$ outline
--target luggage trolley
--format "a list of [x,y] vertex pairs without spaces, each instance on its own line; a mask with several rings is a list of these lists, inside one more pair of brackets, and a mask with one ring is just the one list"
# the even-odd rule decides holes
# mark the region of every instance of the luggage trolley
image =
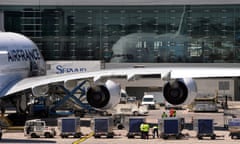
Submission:
[[197,132],[197,138],[199,139],[203,139],[203,137],[211,137],[211,139],[216,139],[216,134],[214,134],[214,132],[213,119],[195,119],[194,122],[194,128]]
[[129,117],[128,122],[127,128],[128,130],[127,137],[130,138],[135,138],[135,136],[141,136],[140,126],[145,120],[145,118],[143,117]]
[[229,132],[229,136],[231,136],[231,139],[236,139],[234,138],[240,139],[240,119],[238,118],[232,118],[234,119],[229,119],[228,122],[228,129],[230,133]]
[[101,138],[101,136],[106,136],[106,138],[114,138],[113,126],[114,126],[112,117],[97,117],[93,119],[94,122],[93,123],[94,137],[97,138]]
[[175,136],[177,140],[178,139],[179,139],[183,136],[181,132],[184,126],[183,127],[184,123],[184,118],[171,117],[169,118],[160,119],[158,120],[160,131],[161,129],[160,137],[164,138],[162,139],[167,139],[171,136]]

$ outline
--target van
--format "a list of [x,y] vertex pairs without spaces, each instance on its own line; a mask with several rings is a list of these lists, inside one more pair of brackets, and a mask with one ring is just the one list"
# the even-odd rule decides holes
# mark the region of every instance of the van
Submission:
[[154,95],[144,95],[142,99],[141,105],[142,104],[143,105],[147,105],[149,109],[155,109],[155,104]]

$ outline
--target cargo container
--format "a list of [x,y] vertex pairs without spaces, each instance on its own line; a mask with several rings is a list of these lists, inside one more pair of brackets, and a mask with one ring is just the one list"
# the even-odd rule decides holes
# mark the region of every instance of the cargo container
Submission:
[[184,120],[183,118],[173,117],[169,117],[171,118],[167,118],[159,119],[158,121],[160,132],[161,130],[160,137],[164,138],[162,139],[167,139],[171,136],[175,136],[177,138],[175,139],[180,139],[182,135],[181,132],[184,126]]
[[80,118],[78,117],[60,117],[62,118],[58,118],[58,128],[60,132],[60,136],[63,138],[68,138],[66,137],[72,136],[76,138],[80,138],[82,135],[81,131],[80,130]]
[[230,133],[229,132],[229,137],[230,135],[233,140],[235,138],[240,139],[240,119],[238,118],[231,118],[233,119],[229,119],[228,122],[228,129]]
[[143,117],[129,117],[127,127],[128,131],[127,136],[129,138],[134,138],[136,136],[141,136],[140,126],[145,120],[145,118]]
[[113,138],[114,136],[114,134],[113,129],[114,125],[112,117],[96,117],[98,118],[94,118],[93,123],[94,137],[96,138],[100,138],[102,136],[106,136],[108,138]]
[[216,139],[216,134],[214,134],[214,130],[213,119],[194,119],[194,128],[197,133],[197,137],[198,139],[202,139],[204,137],[210,137],[212,139]]

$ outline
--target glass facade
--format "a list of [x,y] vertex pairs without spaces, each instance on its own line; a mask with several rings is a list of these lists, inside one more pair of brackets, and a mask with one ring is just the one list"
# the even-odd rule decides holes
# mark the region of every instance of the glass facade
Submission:
[[21,33],[31,38],[38,46],[41,50],[46,60],[102,60],[106,62],[149,62],[153,63],[162,62],[174,62],[191,63],[198,62],[202,63],[223,62],[231,63],[240,61],[240,5],[187,5],[163,6],[158,6],[0,6],[0,10],[4,11],[4,16],[5,30],[15,32]]

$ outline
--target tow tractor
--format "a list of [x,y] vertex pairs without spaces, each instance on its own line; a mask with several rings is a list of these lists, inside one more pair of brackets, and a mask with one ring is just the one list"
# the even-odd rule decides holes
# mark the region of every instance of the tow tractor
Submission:
[[53,138],[56,134],[56,132],[54,128],[47,127],[45,121],[43,121],[39,119],[32,119],[34,120],[29,120],[25,122],[24,131],[24,136],[30,136],[32,138],[38,138],[43,136],[44,137],[49,138]]

